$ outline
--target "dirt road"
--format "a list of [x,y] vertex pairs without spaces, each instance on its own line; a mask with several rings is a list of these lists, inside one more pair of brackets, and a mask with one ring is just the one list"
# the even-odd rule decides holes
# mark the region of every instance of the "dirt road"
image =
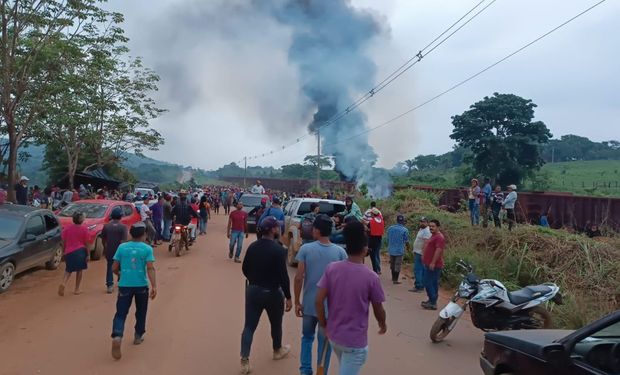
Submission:
[[[156,248],[159,295],[149,306],[146,342],[135,348],[128,339],[123,345],[123,359],[117,362],[110,357],[110,333],[116,295],[106,295],[104,284],[104,262],[91,262],[85,276],[84,294],[78,296],[68,293],[63,299],[55,294],[62,271],[37,270],[17,279],[9,292],[0,296],[0,375],[48,374],[52,375],[123,374],[238,374],[240,335],[243,326],[244,280],[239,265],[228,260],[224,216],[217,216],[209,224],[209,235],[200,238],[189,254],[179,258],[172,257],[163,246]],[[384,336],[377,336],[377,324],[371,320],[370,355],[363,374],[445,374],[462,375],[479,374],[478,358],[483,334],[464,319],[444,344],[432,345],[427,332],[438,314],[419,309],[419,304],[424,296],[407,292],[408,285],[392,286],[383,275],[387,299],[388,333]],[[265,313],[254,339],[251,361],[255,374],[286,375],[297,374],[302,321],[289,312],[285,317],[284,339],[294,347],[291,357],[279,362],[272,362],[268,324]],[[129,315],[126,330],[126,337],[132,337],[133,318]],[[337,362],[334,358],[331,374],[336,374]]]

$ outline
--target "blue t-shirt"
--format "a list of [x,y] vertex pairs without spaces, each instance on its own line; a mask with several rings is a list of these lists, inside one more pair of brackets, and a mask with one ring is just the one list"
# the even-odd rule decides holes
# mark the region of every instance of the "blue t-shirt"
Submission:
[[285,229],[285,216],[283,211],[281,208],[269,207],[270,208],[266,209],[259,219],[258,223],[257,223],[259,226],[263,219],[269,216],[272,216],[276,218],[280,224],[282,233],[284,233]]
[[147,274],[147,262],[154,262],[155,260],[152,247],[142,242],[129,241],[124,243],[119,246],[113,258],[120,263],[120,274],[119,287],[144,287],[149,285]]
[[333,244],[326,245],[316,241],[311,243],[305,244],[301,247],[296,257],[297,262],[303,262],[305,266],[305,274],[303,296],[303,311],[304,315],[313,316],[317,316],[315,305],[317,290],[317,285],[324,273],[326,268],[330,263],[347,259],[347,255],[344,249],[337,245]]
[[389,227],[387,231],[388,247],[388,251],[389,255],[394,256],[402,256],[404,255],[406,243],[410,242],[409,241],[409,231],[405,226],[398,224]]

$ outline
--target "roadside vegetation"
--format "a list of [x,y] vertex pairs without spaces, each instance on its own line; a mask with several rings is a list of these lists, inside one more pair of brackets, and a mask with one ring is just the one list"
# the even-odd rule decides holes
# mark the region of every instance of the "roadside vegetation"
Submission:
[[[442,287],[452,289],[457,286],[461,279],[460,271],[454,265],[460,258],[474,265],[476,274],[483,278],[498,279],[512,291],[528,285],[546,282],[554,282],[558,284],[564,297],[564,306],[551,305],[555,327],[574,329],[582,326],[620,308],[620,238],[591,239],[559,230],[552,230],[534,226],[520,225],[512,232],[491,228],[471,227],[466,213],[450,213],[437,208],[438,196],[431,193],[409,190],[397,191],[392,197],[379,203],[387,225],[394,223],[397,214],[405,214],[412,237],[417,233],[417,223],[421,216],[438,219],[442,224],[442,231],[447,238],[446,265],[442,278]],[[365,207],[365,202],[359,202]]]

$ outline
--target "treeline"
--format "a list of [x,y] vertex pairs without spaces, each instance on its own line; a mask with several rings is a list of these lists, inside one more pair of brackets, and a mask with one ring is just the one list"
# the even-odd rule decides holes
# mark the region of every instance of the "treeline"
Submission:
[[[273,178],[296,179],[311,179],[316,178],[317,172],[317,157],[313,155],[305,156],[304,162],[285,165],[279,168],[256,166],[248,166],[247,170],[235,163],[231,163],[219,168],[215,171],[209,172],[210,177],[216,178],[229,177],[241,177],[246,176],[252,178]],[[340,174],[332,169],[333,162],[329,156],[322,156],[319,160],[321,171],[321,178],[325,180],[340,180]]]
[[44,168],[49,171],[49,180],[58,183],[64,180],[70,185],[74,185],[74,176],[78,171],[103,168],[120,178],[129,178],[126,171],[119,167],[124,156],[129,152],[140,154],[146,150],[156,150],[163,142],[161,135],[149,126],[149,122],[163,113],[150,96],[157,89],[158,75],[144,65],[141,59],[130,57],[127,38],[122,27],[124,15],[103,9],[104,0],[41,1],[7,0],[0,4],[0,15],[2,22],[0,45],[0,66],[3,72],[3,81],[0,87],[0,139],[6,139],[0,150],[0,164],[11,194],[18,175],[17,167],[22,149],[29,144],[45,146]]

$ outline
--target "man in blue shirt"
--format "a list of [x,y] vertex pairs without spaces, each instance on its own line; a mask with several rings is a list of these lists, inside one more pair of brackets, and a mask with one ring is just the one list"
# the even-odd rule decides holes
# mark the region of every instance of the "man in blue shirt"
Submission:
[[392,280],[395,285],[400,284],[399,278],[405,250],[409,248],[409,232],[405,225],[405,219],[403,215],[397,215],[397,224],[390,226],[387,231],[388,247],[388,251],[390,258],[390,265],[392,276]]
[[[136,303],[136,319],[134,345],[140,345],[144,340],[146,318],[149,296],[153,300],[157,294],[153,249],[145,243],[147,227],[142,221],[131,226],[130,233],[132,240],[121,244],[114,255],[113,272],[120,276],[118,286],[117,311],[113,319],[112,340],[112,357],[118,360],[122,357],[121,346],[126,318],[134,298]],[[149,282],[151,287],[149,295]]]
[[283,211],[281,208],[281,202],[279,198],[275,198],[273,201],[271,206],[266,210],[264,212],[259,219],[256,225],[260,225],[263,219],[269,216],[274,216],[280,225],[281,232],[279,237],[284,233],[285,229],[285,216]]
[[[296,257],[298,267],[294,282],[295,308],[296,315],[303,318],[301,350],[300,360],[301,364],[300,369],[300,375],[312,375],[312,349],[318,321],[315,303],[318,289],[317,284],[322,277],[328,265],[333,262],[345,260],[347,255],[344,249],[330,242],[329,238],[333,227],[331,218],[323,213],[315,217],[313,224],[313,234],[315,241],[302,245]],[[318,357],[323,352],[323,348],[327,345],[326,356],[324,363],[325,374],[327,374],[331,352],[328,341],[319,329],[318,336]],[[300,299],[303,286],[303,306]]]

